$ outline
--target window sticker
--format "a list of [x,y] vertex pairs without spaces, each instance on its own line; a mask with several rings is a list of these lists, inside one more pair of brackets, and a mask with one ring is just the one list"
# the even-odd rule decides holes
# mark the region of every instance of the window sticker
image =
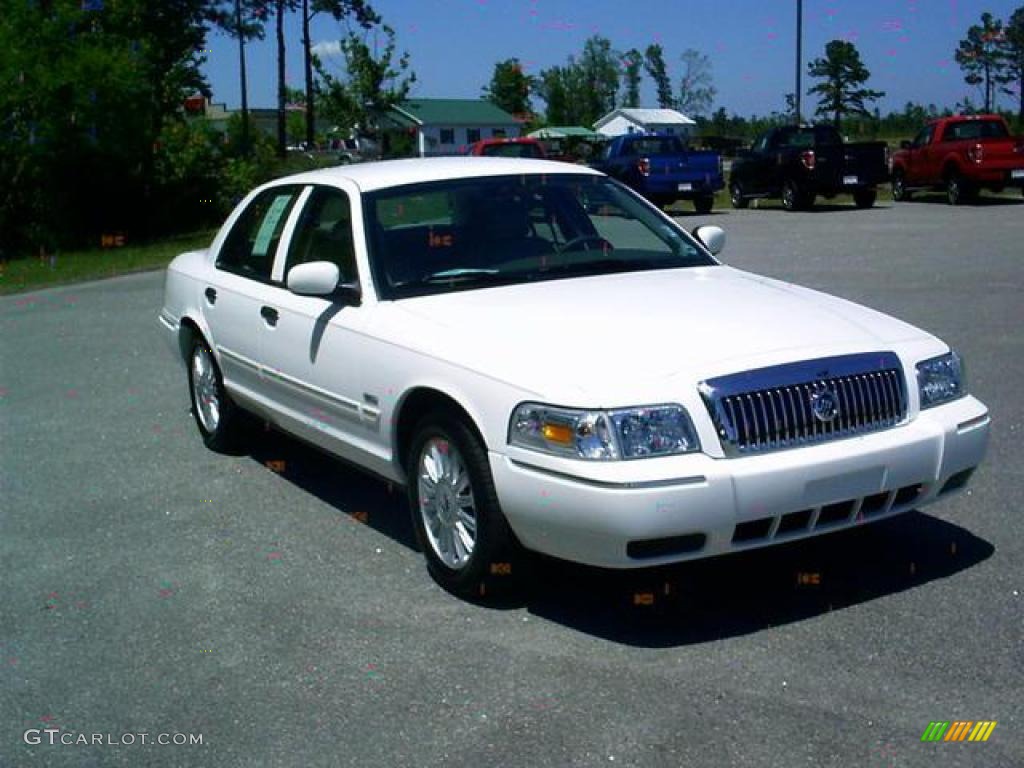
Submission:
[[253,256],[266,256],[275,231],[282,216],[292,198],[291,193],[275,197],[264,218],[256,237],[253,248]]

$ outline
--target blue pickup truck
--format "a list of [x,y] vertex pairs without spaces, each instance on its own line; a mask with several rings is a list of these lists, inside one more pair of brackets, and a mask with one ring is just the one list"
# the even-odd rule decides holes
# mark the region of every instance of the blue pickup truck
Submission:
[[688,150],[678,136],[653,134],[626,134],[612,139],[605,148],[601,158],[593,167],[624,183],[658,206],[665,207],[679,200],[692,200],[698,213],[709,213],[713,206],[715,192],[724,187],[721,157],[717,152]]

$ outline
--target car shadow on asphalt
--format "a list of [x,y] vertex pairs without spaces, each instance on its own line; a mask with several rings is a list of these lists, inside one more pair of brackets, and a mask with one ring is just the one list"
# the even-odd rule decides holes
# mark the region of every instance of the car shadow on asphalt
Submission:
[[858,208],[853,202],[847,203],[817,202],[811,209],[787,212],[780,201],[766,202],[762,200],[760,205],[756,207],[752,206],[750,210],[797,214],[811,214],[848,213],[858,212],[865,213],[888,210],[894,206],[887,201],[881,201],[869,208]]
[[[1006,195],[997,195],[981,193],[978,197],[957,207],[966,208],[1008,207],[1024,205],[1024,196],[1013,197]],[[948,205],[947,196],[942,192],[915,192],[909,201],[900,204],[921,203]]]
[[389,483],[286,434],[271,429],[259,432],[259,439],[250,441],[248,455],[254,460],[326,503],[406,547],[417,551],[415,536],[408,510],[404,488]]
[[754,633],[764,629],[789,624],[918,587],[930,581],[950,577],[989,558],[995,547],[959,526],[915,510],[883,521],[802,541],[710,559],[641,571],[611,571],[552,561],[543,562],[525,606],[538,616],[617,643],[646,647],[666,647],[699,643]]
[[[617,643],[641,647],[668,647],[706,642],[747,634],[808,619],[950,577],[985,560],[994,553],[994,546],[960,526],[917,511],[811,539],[704,560],[639,570],[600,569],[532,554],[520,567],[521,584],[513,591],[502,589],[500,576],[491,581],[492,589],[473,603],[495,610],[526,610],[539,618]],[[317,498],[411,550],[418,551],[404,491],[282,433],[270,429],[251,442],[250,457]]]

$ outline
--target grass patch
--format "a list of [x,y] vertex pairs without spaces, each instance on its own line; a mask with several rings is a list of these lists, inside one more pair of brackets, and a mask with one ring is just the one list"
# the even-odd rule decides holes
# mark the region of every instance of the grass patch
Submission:
[[28,257],[0,263],[0,295],[9,294],[58,285],[98,279],[164,267],[179,253],[208,247],[216,233],[216,229],[185,235],[177,236],[148,244],[59,253],[44,258]]

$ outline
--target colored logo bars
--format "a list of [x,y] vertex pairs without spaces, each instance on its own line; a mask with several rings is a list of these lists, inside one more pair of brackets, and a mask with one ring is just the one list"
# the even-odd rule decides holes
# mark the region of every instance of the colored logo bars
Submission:
[[927,727],[921,737],[921,742],[954,741],[987,741],[998,722],[995,721],[933,721]]

